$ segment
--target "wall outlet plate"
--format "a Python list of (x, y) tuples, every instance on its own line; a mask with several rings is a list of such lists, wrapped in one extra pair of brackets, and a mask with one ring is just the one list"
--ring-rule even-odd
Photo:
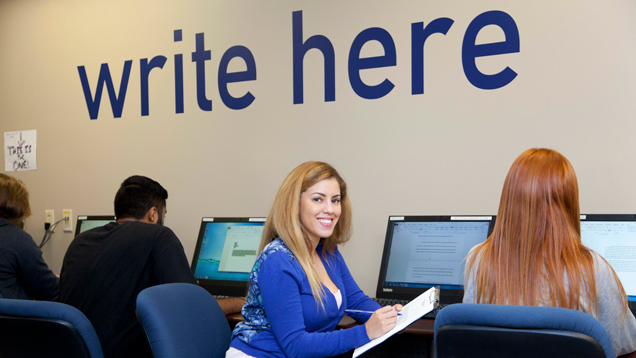
[(63, 217), (65, 220), (63, 221), (64, 231), (65, 232), (72, 232), (72, 209), (64, 209), (63, 212)]
[(54, 217), (54, 210), (45, 210), (45, 223), (52, 224), (55, 222)]

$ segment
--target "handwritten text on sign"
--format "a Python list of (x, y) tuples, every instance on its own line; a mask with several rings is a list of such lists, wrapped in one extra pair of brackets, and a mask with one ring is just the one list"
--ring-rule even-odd
[(29, 130), (27, 131), (5, 132), (4, 142), (5, 150), (5, 172), (16, 171), (36, 170), (37, 168), (36, 156), (37, 138), (37, 130)]

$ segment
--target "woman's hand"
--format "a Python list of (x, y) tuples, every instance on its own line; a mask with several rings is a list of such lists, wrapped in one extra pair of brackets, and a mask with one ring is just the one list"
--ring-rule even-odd
[[(366, 331), (369, 338), (372, 340), (381, 336), (396, 326), (397, 318), (397, 311), (391, 306), (386, 306), (377, 310), (373, 313), (369, 319), (365, 324)], [(401, 304), (400, 309), (401, 311)]]

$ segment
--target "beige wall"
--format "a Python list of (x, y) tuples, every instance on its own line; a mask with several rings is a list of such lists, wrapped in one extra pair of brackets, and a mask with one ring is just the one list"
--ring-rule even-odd
[[(545, 146), (559, 150), (571, 160), (579, 176), (582, 213), (634, 213), (636, 152), (634, 148), (636, 77), (636, 3), (618, 1), (542, 1), (526, 2), (490, 1), (337, 1), (189, 1), (177, 2), (121, 1), (5, 1), (0, 1), (0, 132), (38, 129), (38, 171), (13, 173), (29, 186), (33, 214), (25, 229), (39, 242), (43, 234), (44, 209), (54, 209), (59, 220), (63, 209), (71, 208), (74, 214), (112, 214), (112, 200), (120, 182), (131, 174), (143, 174), (160, 181), (170, 192), (167, 223), (179, 236), (189, 257), (193, 254), (201, 216), (265, 216), (284, 177), (293, 167), (309, 159), (331, 162), (349, 183), (354, 212), (354, 238), (341, 249), (355, 278), (368, 295), (374, 294), (388, 215), (463, 214), (496, 214), (502, 182), (513, 159), (528, 147)], [(477, 60), (481, 71), (494, 74), (509, 65), (519, 75), (508, 85), (496, 90), (481, 90), (469, 84), (462, 70), (461, 47), (465, 29), (475, 16), (492, 9), (507, 12), (519, 27), (521, 52)], [(377, 100), (361, 99), (351, 88), (346, 70), (350, 45), (359, 32), (370, 27), (382, 27), (392, 35), (397, 49), (397, 66), (363, 71), (363, 80), (373, 85), (388, 77), (396, 86), (390, 94)], [(292, 11), (303, 10), (304, 37), (321, 34), (332, 40), (336, 57), (336, 102), (323, 102), (322, 57), (313, 51), (305, 57), (305, 104), (292, 104)], [(230, 110), (222, 104), (217, 87), (217, 65), (225, 50), (238, 44), (249, 48), (256, 60), (258, 80), (229, 85), (235, 97), (249, 91), (257, 98), (246, 110)], [(134, 60), (122, 118), (113, 118), (105, 91), (97, 120), (89, 120), (77, 68), (85, 65), (93, 91), (100, 65), (108, 62), (117, 88), (125, 60)], [(433, 35), (425, 46), (425, 95), (411, 95), (411, 22), (428, 22), (444, 16), (455, 21), (446, 36)], [(207, 97), (213, 101), (213, 112), (200, 111), (196, 101), (195, 67), (191, 60), (198, 32), (205, 32), (205, 42), (213, 57), (206, 65)], [(150, 73), (150, 116), (140, 116), (139, 60), (159, 55), (169, 58), (163, 69)], [(58, 230), (44, 249), (44, 258), (57, 273), (73, 235)], [(174, 114), (174, 54), (184, 54), (185, 114)], [(484, 28), (477, 41), (500, 42), (504, 35), (495, 28)], [(378, 44), (370, 42), (362, 51), (364, 57), (383, 54)], [(173, 42), (173, 30), (183, 29), (183, 42)], [(235, 60), (229, 68), (239, 71), (244, 65)]]

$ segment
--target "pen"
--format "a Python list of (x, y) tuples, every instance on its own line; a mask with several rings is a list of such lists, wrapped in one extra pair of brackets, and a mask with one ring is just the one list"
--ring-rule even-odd
[[(347, 313), (354, 314), (360, 314), (371, 315), (375, 312), (373, 311), (358, 310), (350, 309), (345, 309), (346, 314)], [(397, 316), (401, 316), (401, 313), (397, 312)]]

